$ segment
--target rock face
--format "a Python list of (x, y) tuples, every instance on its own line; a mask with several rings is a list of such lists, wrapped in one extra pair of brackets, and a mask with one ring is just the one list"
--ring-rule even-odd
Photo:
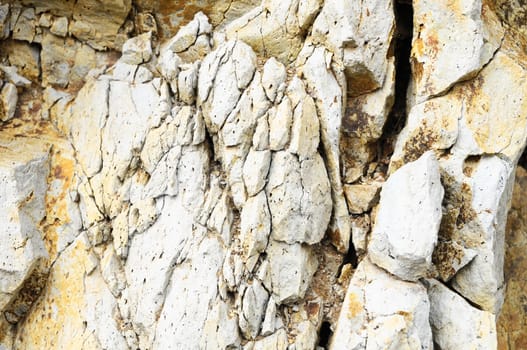
[(472, 0), (461, 2), (365, 0), (336, 0), (171, 0), (51, 1), (0, 1), (0, 326), (0, 349), (287, 349), (525, 349), (525, 214), (523, 154), (527, 139), (527, 48), (524, 1)]

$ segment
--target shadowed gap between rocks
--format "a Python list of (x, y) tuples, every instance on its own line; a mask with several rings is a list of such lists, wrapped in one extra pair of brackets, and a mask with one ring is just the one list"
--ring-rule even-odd
[(320, 328), (319, 333), (319, 337), (318, 346), (320, 346), (326, 349), (329, 345), (329, 341), (333, 332), (331, 331), (331, 327), (330, 323), (326, 321), (327, 322), (323, 322)]
[[(396, 69), (395, 80), (395, 94), (394, 103), (390, 113), (382, 135), (378, 142), (378, 149), (377, 160), (381, 163), (385, 163), (387, 168), (390, 158), (393, 153), (394, 144), (397, 136), (404, 126), (407, 118), (407, 92), (411, 77), (411, 69), (410, 58), (412, 41), (413, 25), (413, 9), (411, 1), (400, 0), (395, 2), (396, 31), (392, 48), (395, 59)], [(345, 264), (350, 264), (355, 268), (358, 266), (358, 256), (353, 242), (350, 242), (350, 246), (341, 266), (339, 270), (339, 274)]]
[(395, 58), (396, 71), (395, 76), (395, 90), (394, 103), (391, 110), (384, 128), (383, 134), (379, 141), (378, 160), (384, 160), (388, 162), (391, 157), (397, 136), (405, 125), (408, 113), (407, 108), (407, 94), (411, 76), (411, 67), (410, 58), (412, 45), (413, 23), (413, 9), (411, 1), (407, 0), (396, 0), (394, 10), (395, 11), (396, 25), (395, 34), (392, 45)]

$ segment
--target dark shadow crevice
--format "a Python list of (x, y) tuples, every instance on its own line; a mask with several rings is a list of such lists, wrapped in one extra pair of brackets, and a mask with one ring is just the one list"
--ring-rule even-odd
[(322, 347), (326, 350), (328, 348), (330, 339), (333, 332), (332, 332), (330, 323), (326, 321), (327, 322), (323, 322), (320, 328), (319, 333), (319, 337), (318, 346)]
[(386, 123), (384, 127), (383, 135), (379, 141), (379, 150), (378, 158), (384, 163), (388, 162), (392, 154), (397, 136), (405, 125), (407, 117), (407, 99), (408, 89), (411, 79), (412, 71), (410, 58), (412, 45), (413, 23), (413, 9), (411, 1), (400, 0), (396, 0), (394, 5), (396, 24), (396, 28), (392, 46), (393, 53), (395, 57), (395, 90), (394, 103), (390, 112)]

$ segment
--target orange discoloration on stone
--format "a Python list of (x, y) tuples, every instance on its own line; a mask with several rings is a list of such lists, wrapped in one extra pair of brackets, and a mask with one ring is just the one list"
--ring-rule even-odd
[(86, 337), (83, 314), (86, 307), (84, 299), (84, 277), (86, 273), (84, 266), (88, 258), (87, 247), (83, 239), (79, 239), (63, 253), (52, 268), (44, 294), (34, 306), (32, 311), (24, 322), (15, 342), (17, 348), (25, 348), (46, 349), (57, 348), (80, 349)]
[(364, 306), (360, 299), (359, 298), (355, 293), (351, 293), (349, 294), (348, 294), (346, 302), (348, 303), (348, 305), (347, 312), (348, 310), (347, 317), (350, 319), (354, 318), (364, 310)]
[(46, 196), (46, 218), (42, 225), (47, 250), (50, 257), (49, 264), (56, 258), (57, 252), (57, 245), (59, 238), (57, 231), (63, 226), (68, 224), (71, 221), (68, 210), (68, 200), (69, 192), (73, 187), (74, 173), (75, 163), (70, 149), (64, 147), (60, 147), (60, 142), (58, 146), (53, 148), (51, 152), (51, 161), (50, 172), (48, 178), (48, 192)]

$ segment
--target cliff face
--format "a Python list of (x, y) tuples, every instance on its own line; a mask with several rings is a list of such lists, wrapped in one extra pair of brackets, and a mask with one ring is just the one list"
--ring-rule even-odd
[(0, 1), (0, 349), (496, 349), (524, 349), (527, 345), (525, 256), (526, 242), (525, 170), (517, 166), (527, 142), (527, 5), (522, 1), (270, 0), (190, 1), (122, 0)]

